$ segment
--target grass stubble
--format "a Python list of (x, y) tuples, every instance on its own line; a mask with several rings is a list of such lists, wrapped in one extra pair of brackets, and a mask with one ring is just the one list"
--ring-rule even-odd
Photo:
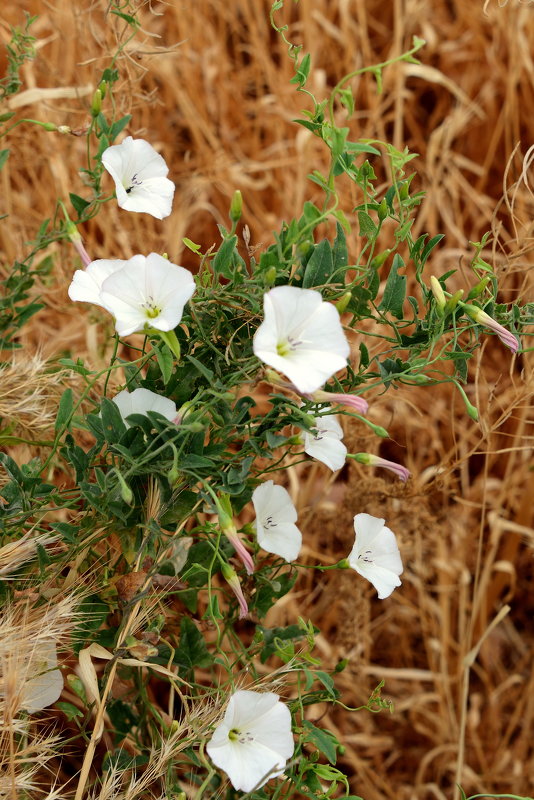
[[(534, 391), (531, 353), (512, 359), (496, 340), (488, 340), (471, 363), (468, 397), (479, 408), (481, 422), (472, 422), (450, 386), (398, 388), (371, 400), (370, 419), (387, 427), (393, 439), (380, 443), (380, 455), (403, 461), (414, 475), (405, 487), (351, 461), (334, 482), (321, 465), (292, 467), (288, 481), (305, 534), (304, 558), (336, 561), (351, 549), (353, 515), (362, 510), (383, 518), (399, 534), (405, 569), (402, 588), (384, 603), (344, 573), (307, 573), (270, 614), (269, 624), (286, 624), (303, 615), (321, 628), (318, 646), (328, 666), (349, 655), (351, 661), (337, 681), (346, 705), (360, 705), (382, 677), (396, 710), (392, 716), (310, 708), (310, 717), (336, 732), (347, 748), (342, 760), (354, 792), (367, 799), (451, 798), (459, 781), (467, 792), (534, 794), (533, 546), (532, 395)], [(415, 33), (427, 40), (420, 65), (398, 65), (387, 70), (381, 96), (368, 76), (353, 81), (358, 106), (350, 131), (358, 136), (384, 139), (418, 152), (416, 186), (426, 192), (413, 232), (447, 233), (427, 270), (438, 275), (456, 266), (458, 287), (468, 287), (469, 244), (491, 228), (494, 240), (484, 254), (500, 278), (503, 301), (533, 298), (531, 271), (533, 200), (525, 157), (534, 136), (533, 8), (519, 0), (460, 3), (455, 0), (303, 0), (284, 9), (291, 37), (312, 54), (313, 87), (318, 95), (351, 69), (392, 57), (408, 47)], [(241, 188), (252, 249), (269, 244), (272, 232), (307, 200), (317, 200), (316, 187), (305, 178), (311, 166), (320, 169), (326, 157), (312, 136), (291, 122), (305, 102), (288, 83), (293, 73), (283, 45), (269, 27), (266, 0), (187, 0), (147, 5), (142, 12), (143, 32), (127, 47), (120, 63), (125, 76), (118, 100), (122, 112), (134, 112), (129, 134), (146, 137), (165, 155), (177, 186), (173, 214), (162, 223), (109, 206), (83, 232), (92, 257), (129, 257), (137, 252), (167, 251), (172, 261), (195, 268), (193, 257), (180, 243), (184, 235), (206, 246), (217, 241), (216, 222), (224, 222), (233, 190)], [(110, 322), (96, 311), (70, 303), (65, 292), (77, 259), (66, 245), (51, 248), (55, 270), (38, 288), (46, 306), (21, 332), (26, 360), (1, 373), (0, 414), (15, 423), (18, 435), (33, 440), (48, 439), (59, 385), (45, 368), (45, 360), (69, 351), (96, 368), (106, 366)], [(23, 92), (14, 99), (28, 116), (83, 128), (95, 73), (123, 33), (121, 22), (105, 16), (106, 2), (32, 1), (24, 6), (37, 15), (37, 58), (22, 69)], [(54, 198), (84, 191), (75, 166), (83, 163), (83, 140), (19, 127), (10, 137), (12, 156), (0, 175), (3, 213), (11, 215), (0, 227), (1, 270), (22, 254), (43, 218), (52, 214)], [(31, 770), (21, 770), (22, 787), (8, 778), (0, 786), (0, 796), (14, 800), (24, 791), (47, 800), (74, 798), (83, 755), (78, 744), (63, 746), (67, 731), (47, 720), (26, 730)], [(92, 799), (163, 797), (156, 788), (185, 732), (179, 730), (155, 752), (150, 771), (126, 784), (112, 769)], [(14, 648), (25, 654), (32, 636), (24, 597), (2, 620), (1, 643), (10, 642), (2, 628), (20, 617)], [(8, 777), (20, 768), (12, 753), (13, 728), (5, 714), (0, 751)], [(345, 425), (349, 452), (376, 448), (376, 442), (356, 423)], [(5, 22), (20, 24), (20, 3), (10, 0), (2, 7)], [(24, 444), (8, 449), (18, 461), (36, 451)], [(349, 210), (358, 200), (347, 184), (341, 205)], [(28, 541), (13, 558), (31, 558), (35, 543)], [(206, 708), (203, 719), (208, 726), (218, 710)], [(65, 481), (59, 465), (48, 478)], [(0, 552), (0, 571), (13, 555)], [(3, 673), (12, 675), (8, 648)], [(7, 40), (7, 25), (0, 24), (0, 35)]]

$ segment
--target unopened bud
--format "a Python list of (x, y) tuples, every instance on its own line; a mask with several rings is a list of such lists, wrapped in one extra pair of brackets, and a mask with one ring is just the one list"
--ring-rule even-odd
[(240, 190), (236, 190), (233, 195), (231, 203), (229, 216), (232, 222), (237, 222), (241, 218), (243, 201), (242, 203), (242, 195)]
[(131, 506), (134, 498), (133, 493), (130, 487), (129, 487), (121, 473), (115, 468), (115, 473), (118, 479), (120, 487), (120, 493), (122, 498), (125, 503)]
[(387, 198), (383, 198), (381, 202), (377, 211), (378, 217), (380, 221), (383, 221), (388, 215), (388, 205), (386, 199)]
[(93, 117), (97, 117), (101, 110), (102, 106), (102, 91), (98, 88), (94, 92), (91, 104), (91, 113)]
[(444, 292), (442, 285), (439, 281), (435, 276), (430, 276), (430, 285), (432, 293), (436, 302), (436, 306), (441, 313), (445, 307), (447, 301)]
[(98, 91), (99, 90), (101, 94), (101, 98), (104, 99), (106, 95), (107, 89), (107, 83), (104, 79), (103, 81), (101, 81), (98, 87)]
[(392, 250), (388, 249), (383, 252), (375, 256), (372, 260), (370, 266), (371, 269), (376, 269), (380, 267), (386, 260), (390, 254)]
[(469, 300), (473, 299), (481, 295), (490, 281), (490, 277), (485, 277), (476, 284), (469, 292), (467, 298)]
[(404, 181), (401, 185), (399, 193), (401, 200), (406, 200), (409, 196), (409, 186), (408, 182)]
[(339, 314), (340, 315), (344, 313), (349, 303), (352, 298), (352, 293), (349, 291), (347, 291), (336, 301), (335, 306)]
[(443, 309), (443, 312), (445, 316), (453, 312), (456, 308), (464, 293), (463, 289), (460, 289), (448, 299)]

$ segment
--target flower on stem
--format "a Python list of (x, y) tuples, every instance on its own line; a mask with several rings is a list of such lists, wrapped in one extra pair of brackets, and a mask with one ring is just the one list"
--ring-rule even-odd
[(346, 406), (350, 408), (358, 414), (366, 414), (368, 410), (368, 403), (364, 398), (357, 395), (327, 392), (322, 390), (318, 390), (307, 396), (315, 402), (337, 404)]
[(125, 210), (136, 212), (145, 212), (159, 219), (167, 217), (171, 213), (175, 184), (166, 177), (169, 170), (163, 157), (144, 139), (134, 139), (128, 135), (121, 144), (108, 147), (102, 154), (102, 164), (114, 180), (118, 205)]
[(519, 348), (519, 343), (517, 337), (508, 330), (485, 312), (480, 307), (463, 303), (462, 306), (463, 310), (478, 324), (489, 328), (495, 332), (502, 343), (506, 346), (515, 354)]
[(394, 533), (384, 525), (385, 520), (377, 518), (365, 513), (361, 513), (354, 516), (354, 525), (356, 536), (354, 545), (347, 559), (348, 565), (354, 569), (363, 577), (370, 581), (377, 591), (379, 599), (383, 599), (389, 596), (395, 588), (401, 585), (399, 577), (403, 570), (402, 562)]
[(325, 415), (314, 418), (315, 424), (313, 431), (304, 431), (304, 449), (307, 454), (320, 461), (334, 471), (338, 470), (345, 464), (347, 449), (342, 440), (343, 432), (336, 415)]
[(57, 701), (61, 694), (64, 685), (63, 676), (58, 667), (56, 644), (52, 641), (38, 642), (31, 655), (27, 671), (27, 677), (22, 690), (21, 708), (32, 714), (42, 710)]
[(330, 303), (323, 301), (318, 291), (290, 286), (278, 286), (264, 294), (264, 319), (254, 335), (253, 348), (255, 355), (265, 363), (286, 375), (301, 393), (310, 393), (322, 386), (335, 372), (345, 367), (350, 351), (336, 308)]
[(248, 792), (262, 787), (269, 779), (281, 775), (285, 769), (287, 760), (294, 754), (294, 743), (291, 731), (291, 715), (288, 708), (275, 693), (238, 690), (231, 697), (222, 720), (216, 728), (206, 748), (213, 763), (227, 774), (234, 788), (239, 791)]
[(66, 226), (68, 235), (70, 240), (74, 246), (84, 265), (86, 267), (91, 263), (91, 259), (84, 246), (82, 238), (73, 222), (69, 220)]
[(233, 518), (233, 513), (230, 500), (229, 495), (222, 494), (215, 499), (221, 532), (226, 536), (231, 543), (249, 575), (254, 572), (254, 563), (252, 557), (243, 544), (240, 539), (235, 526)]
[(185, 304), (192, 296), (196, 288), (193, 276), (188, 270), (172, 263), (158, 254), (152, 253), (147, 256), (137, 255), (128, 260), (100, 260), (90, 263), (85, 271), (76, 271), (69, 289), (69, 297), (76, 301), (92, 302), (103, 307), (114, 316), (117, 333), (122, 337), (138, 331), (154, 329), (165, 333), (173, 331), (181, 320)]
[(120, 392), (112, 398), (120, 413), (127, 427), (131, 427), (127, 421), (127, 417), (132, 414), (138, 414), (146, 416), (148, 411), (152, 411), (157, 412), (170, 421), (176, 421), (177, 415), (177, 411), (176, 404), (171, 400), (147, 389), (143, 388), (138, 388), (131, 392), (124, 390)]
[(446, 299), (442, 285), (436, 277), (432, 275), (430, 278), (430, 285), (432, 293), (436, 302), (436, 306), (442, 315), (446, 304)]
[(245, 618), (248, 614), (248, 605), (243, 593), (239, 579), (234, 569), (229, 564), (223, 563), (221, 567), (222, 574), (238, 600), (240, 610), (239, 617), (241, 619)]
[(298, 527), (294, 524), (297, 519), (297, 512), (286, 489), (270, 480), (258, 485), (251, 496), (256, 515), (256, 530), (258, 543), (266, 551), (280, 556), (289, 562), (297, 559), (302, 543), (302, 535)]
[(410, 477), (411, 473), (407, 468), (400, 464), (369, 453), (358, 453), (350, 456), (351, 458), (360, 463), (372, 466), (385, 468), (395, 473), (402, 481), (406, 481)]

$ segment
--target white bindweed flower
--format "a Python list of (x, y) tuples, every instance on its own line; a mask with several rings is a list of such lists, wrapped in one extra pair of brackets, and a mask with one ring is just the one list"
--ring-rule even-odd
[[(104, 280), (117, 271), (121, 269), (130, 262), (122, 259), (99, 259), (89, 263), (85, 270), (76, 270), (68, 290), (69, 298), (74, 301), (87, 302), (104, 307), (101, 295), (101, 290)], [(142, 256), (133, 256), (138, 260), (145, 258)]]
[(332, 304), (324, 301), (318, 291), (290, 286), (277, 286), (264, 295), (264, 320), (254, 335), (253, 348), (255, 355), (265, 363), (286, 375), (301, 393), (310, 393), (322, 386), (329, 377), (345, 367), (350, 351), (349, 345), (342, 328), (338, 312)]
[(168, 398), (164, 397), (145, 388), (138, 388), (131, 392), (124, 390), (115, 395), (112, 399), (124, 420), (127, 427), (129, 427), (129, 423), (125, 419), (132, 414), (137, 414), (146, 415), (148, 411), (152, 411), (157, 412), (170, 421), (175, 421), (177, 414), (176, 404)]
[(165, 332), (172, 331), (181, 320), (185, 304), (195, 292), (195, 283), (191, 272), (170, 262), (156, 253), (152, 253), (147, 256), (135, 256), (126, 263), (123, 268), (115, 271), (102, 282), (100, 295), (102, 304), (115, 318), (115, 326), (118, 334), (123, 336), (152, 327)]
[(342, 441), (343, 431), (335, 414), (315, 417), (315, 426), (312, 432), (304, 431), (304, 449), (307, 454), (320, 461), (334, 471), (338, 470), (345, 464), (347, 449)]
[(54, 642), (50, 641), (37, 644), (31, 655), (27, 671), (27, 678), (24, 684), (22, 692), (21, 707), (30, 714), (40, 711), (57, 701), (61, 694), (64, 685), (63, 676), (58, 667), (56, 646)]
[(298, 527), (294, 524), (297, 519), (297, 512), (286, 489), (269, 480), (257, 486), (252, 495), (252, 500), (256, 515), (256, 527), (258, 543), (266, 551), (280, 556), (289, 562), (297, 559), (302, 543), (302, 535)]
[(354, 524), (356, 535), (354, 546), (347, 559), (350, 566), (370, 582), (377, 589), (379, 600), (387, 597), (393, 592), (394, 588), (400, 586), (401, 582), (398, 576), (403, 573), (403, 566), (395, 535), (384, 523), (384, 519), (377, 518), (365, 513), (361, 513), (354, 516)]
[(128, 135), (121, 144), (108, 147), (102, 154), (102, 164), (114, 180), (118, 205), (125, 210), (136, 212), (145, 212), (159, 219), (167, 217), (171, 212), (175, 186), (173, 182), (166, 177), (169, 170), (163, 157), (144, 139), (134, 139)]
[(234, 788), (241, 791), (249, 792), (264, 785), (269, 779), (281, 775), (285, 768), (287, 760), (294, 754), (294, 743), (291, 731), (291, 715), (287, 706), (281, 702), (277, 694), (267, 692), (263, 693), (247, 690), (237, 690), (230, 699), (223, 720), (216, 728), (206, 749), (213, 763), (227, 774)]

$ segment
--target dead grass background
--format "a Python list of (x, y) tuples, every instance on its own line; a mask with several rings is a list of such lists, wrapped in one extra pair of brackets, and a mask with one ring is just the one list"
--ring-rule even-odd
[[(339, 733), (347, 748), (342, 760), (354, 792), (368, 800), (453, 797), (457, 780), (467, 792), (534, 794), (533, 546), (532, 397), (532, 355), (515, 358), (490, 339), (470, 367), (469, 397), (481, 410), (481, 424), (472, 423), (450, 388), (392, 390), (372, 403), (371, 419), (388, 427), (393, 439), (382, 444), (380, 454), (406, 462), (415, 475), (406, 487), (351, 463), (333, 484), (318, 465), (289, 476), (305, 534), (306, 555), (331, 553), (336, 561), (352, 544), (352, 516), (360, 510), (384, 517), (401, 538), (404, 566), (403, 587), (384, 603), (352, 576), (303, 577), (296, 592), (276, 607), (270, 621), (281, 625), (301, 615), (312, 619), (322, 630), (319, 646), (328, 665), (350, 655), (350, 666), (338, 677), (345, 704), (359, 706), (382, 677), (396, 710), (393, 716), (313, 709), (314, 718)], [(400, 65), (387, 71), (381, 96), (369, 77), (353, 81), (358, 107), (350, 128), (355, 136), (383, 138), (418, 152), (416, 186), (427, 192), (414, 232), (447, 233), (427, 272), (438, 274), (459, 265), (458, 286), (469, 286), (462, 267), (469, 243), (491, 228), (496, 236), (485, 256), (497, 268), (504, 301), (533, 299), (531, 274), (533, 200), (523, 159), (534, 139), (534, 6), (531, 2), (486, 0), (303, 0), (296, 6), (289, 2), (280, 17), (290, 25), (289, 36), (312, 54), (312, 89), (320, 96), (349, 70), (389, 58), (408, 48), (415, 33), (427, 40), (420, 65)], [(281, 40), (269, 29), (267, 0), (178, 0), (146, 6), (142, 13), (143, 30), (119, 60), (125, 76), (118, 98), (120, 109), (134, 113), (128, 133), (148, 138), (167, 158), (177, 190), (173, 214), (163, 223), (110, 206), (83, 232), (92, 257), (128, 257), (135, 253), (166, 250), (177, 263), (196, 266), (180, 242), (184, 234), (206, 247), (217, 240), (216, 222), (224, 222), (233, 190), (241, 188), (252, 247), (270, 244), (272, 231), (318, 194), (306, 173), (325, 164), (325, 155), (313, 137), (291, 122), (307, 101), (288, 84), (293, 71)], [(107, 15), (105, 0), (6, 1), (0, 35), (7, 41), (7, 23), (20, 24), (22, 7), (36, 14), (37, 58), (22, 70), (24, 86), (13, 107), (19, 114), (80, 128), (87, 122), (90, 92), (124, 25)], [(2, 271), (22, 255), (43, 218), (52, 215), (54, 197), (85, 192), (77, 168), (83, 164), (84, 140), (20, 127), (8, 138), (12, 156), (1, 174), (0, 211), (11, 216), (0, 225)], [(107, 328), (94, 324), (90, 310), (68, 303), (66, 289), (76, 261), (72, 250), (55, 246), (55, 271), (39, 289), (48, 306), (23, 331), (26, 352), (49, 358), (68, 351), (96, 365), (105, 365)], [(370, 449), (377, 443), (357, 426), (346, 431), (350, 451)], [(347, 184), (342, 205), (348, 213), (358, 198)], [(488, 627), (505, 603), (512, 609), (493, 630)]]

